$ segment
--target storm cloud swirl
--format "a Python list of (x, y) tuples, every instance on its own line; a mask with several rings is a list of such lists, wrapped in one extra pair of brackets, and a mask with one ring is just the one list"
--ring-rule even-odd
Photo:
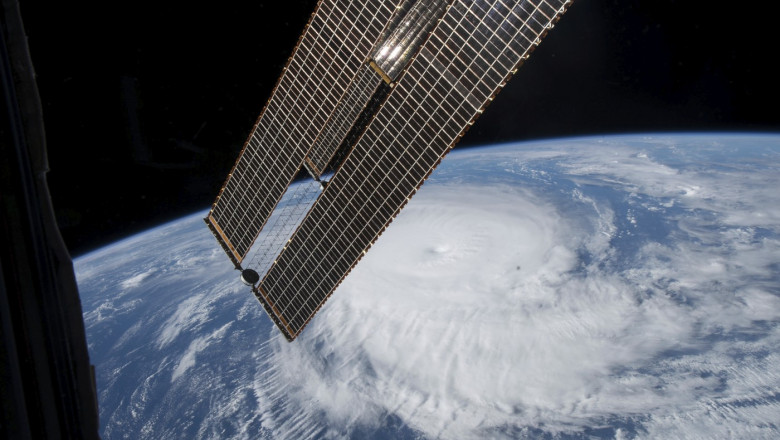
[[(780, 348), (780, 303), (778, 283), (780, 204), (773, 188), (780, 187), (777, 169), (745, 172), (745, 165), (695, 162), (672, 140), (651, 139), (632, 145), (618, 138), (589, 143), (560, 141), (532, 149), (506, 148), (488, 153), (476, 150), (453, 154), (390, 227), (295, 343), (289, 344), (277, 337), (264, 347), (267, 364), (256, 376), (257, 394), (277, 404), (266, 422), (278, 432), (334, 437), (385, 428), (399, 419), (416, 433), (431, 438), (472, 438), (592, 434), (617, 438), (634, 436), (704, 438), (722, 435), (724, 426), (736, 437), (769, 437), (777, 433)], [(719, 147), (715, 138), (696, 148), (705, 157)]]
[(294, 343), (285, 342), (201, 222), (204, 212), (157, 228), (75, 260), (91, 357), (96, 367), (102, 438), (187, 438), (431, 438), (454, 439), (511, 438), (778, 438), (780, 434), (780, 274), (780, 138), (775, 135), (668, 135), (565, 139), (456, 151), (447, 158)]

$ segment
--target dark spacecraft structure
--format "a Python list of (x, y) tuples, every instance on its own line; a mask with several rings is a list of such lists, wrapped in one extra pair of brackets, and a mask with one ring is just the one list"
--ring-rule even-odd
[(90, 362), (78, 289), (70, 256), (59, 233), (46, 180), (48, 164), (42, 105), (39, 96), (18, 0), (2, 0), (0, 8), (0, 159), (0, 301), (0, 439), (98, 439), (99, 422), (94, 367)]
[[(446, 155), (470, 127), (571, 4), (569, 0), (320, 0), (205, 221), (213, 234), (276, 325), (290, 342), (294, 340)], [(310, 175), (301, 182), (298, 175)]]

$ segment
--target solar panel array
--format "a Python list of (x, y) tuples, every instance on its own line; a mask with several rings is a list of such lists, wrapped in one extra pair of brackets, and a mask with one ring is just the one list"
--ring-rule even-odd
[(208, 216), (205, 220), (232, 261), (238, 266), (245, 256), (276, 205), (298, 172), (305, 156), (343, 95), (394, 11), (397, 0), (321, 0), (307, 26), (231, 172)]
[(256, 293), (287, 338), (293, 340), (412, 196), (449, 150), (461, 137), (516, 69), (529, 55), (568, 6), (571, 0), (521, 1), (495, 0), (456, 0), (448, 9), (400, 78), (352, 151), (258, 287)]

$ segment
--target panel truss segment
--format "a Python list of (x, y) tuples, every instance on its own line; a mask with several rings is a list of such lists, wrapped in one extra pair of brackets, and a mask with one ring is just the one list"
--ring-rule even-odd
[(439, 163), (441, 159), (460, 138), (569, 5), (571, 0), (552, 0), (546, 1), (458, 0), (450, 7), (400, 78), (381, 108), (341, 167), (257, 289), (259, 297), (289, 340), (294, 339)]
[(238, 266), (244, 258), (275, 207), (301, 167), (303, 159), (372, 48), (395, 9), (395, 0), (321, 0), (310, 20), (244, 147), (205, 221), (233, 262)]
[(306, 165), (313, 177), (318, 179), (326, 170), (331, 160), (360, 115), (384, 79), (380, 75), (364, 63), (351, 83), (343, 97), (332, 113), (328, 122), (320, 133), (306, 157)]

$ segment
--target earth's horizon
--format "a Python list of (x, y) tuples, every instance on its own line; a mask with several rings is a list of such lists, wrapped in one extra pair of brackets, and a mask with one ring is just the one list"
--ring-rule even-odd
[(284, 340), (202, 222), (203, 211), (146, 231), (75, 259), (91, 358), (96, 367), (102, 438), (661, 438), (780, 438), (780, 274), (780, 133), (652, 133), (562, 138), (458, 149), (450, 154), (293, 344)]

